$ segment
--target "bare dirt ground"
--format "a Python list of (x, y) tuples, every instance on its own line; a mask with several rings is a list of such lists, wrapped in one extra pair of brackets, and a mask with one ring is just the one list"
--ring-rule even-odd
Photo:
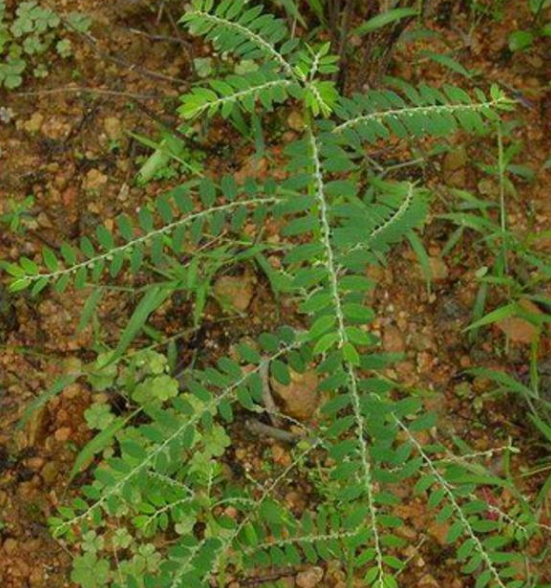
[[(18, 90), (0, 93), (0, 105), (11, 109), (12, 120), (0, 124), (0, 213), (11, 198), (20, 201), (31, 193), (35, 198), (32, 227), (22, 237), (0, 229), (0, 259), (16, 259), (23, 254), (32, 257), (44, 243), (54, 247), (125, 211), (132, 215), (141, 204), (175, 183), (173, 179), (138, 186), (134, 179), (146, 150), (127, 131), (155, 138), (161, 125), (175, 129), (178, 99), (192, 80), (192, 58), (207, 50), (184, 35), (175, 23), (179, 15), (174, 8), (156, 11), (143, 2), (77, 0), (54, 3), (63, 10), (75, 9), (93, 16), (92, 38), (74, 36), (75, 58), (54, 64), (53, 73), (43, 81), (31, 80)], [(60, 588), (69, 585), (71, 553), (50, 537), (46, 521), (70, 490), (65, 483), (77, 451), (89, 437), (82, 417), (92, 395), (83, 385), (76, 383), (37, 412), (23, 431), (15, 428), (27, 405), (56, 378), (90, 357), (91, 331), (75, 336), (80, 307), (77, 294), (58, 296), (48, 291), (36, 301), (24, 296), (10, 298), (0, 305), (0, 583), (3, 588)], [(432, 391), (431, 402), (440, 414), (445, 437), (460, 436), (480, 451), (505, 445), (510, 436), (521, 450), (512, 464), (524, 493), (531, 494), (542, 484), (542, 476), (522, 476), (545, 454), (519, 400), (483, 398), (485, 384), (462, 375), (467, 367), (489, 366), (520, 375), (526, 372), (531, 325), (518, 323), (511, 337), (511, 351), (505, 355), (503, 325), (493, 326), (471, 344), (462, 330), (469, 322), (476, 292), (475, 270), (484, 265), (487, 252), (470, 237), (462, 241), (450, 257), (439, 258), (451, 228), (434, 217), (425, 234), (425, 244), (431, 256), (436, 281), (429, 293), (409, 248), (401, 246), (393, 262), (373, 275), (379, 284), (374, 296), (379, 315), (376, 325), (385, 350), (406, 354), (390, 373), (405, 385)], [(520, 160), (537, 172), (534, 181), (516, 181), (518, 198), (509, 203), (508, 220), (514, 230), (549, 230), (551, 214), (551, 171), (541, 169), (551, 150), (551, 66), (548, 44), (525, 54), (509, 54), (506, 36), (528, 18), (522, 1), (510, 2), (503, 23), (483, 21), (470, 32), (466, 14), (442, 10), (430, 25), (443, 36), (439, 41), (418, 41), (434, 51), (446, 46), (468, 67), (478, 71), (484, 84), (499, 82), (522, 100), (513, 116), (520, 123), (513, 134), (524, 144)], [(470, 586), (468, 579), (457, 580), (453, 552), (442, 545), (447, 530), (427, 523), (428, 515), (421, 503), (407, 502), (401, 508), (409, 526), (402, 531), (415, 546), (403, 584), (411, 586), (460, 588)], [(449, 186), (476, 191), (496, 189), (474, 163), (486, 160), (496, 144), (472, 139), (456, 148), (454, 156), (436, 157), (423, 172), (428, 183), (444, 200)], [(213, 131), (207, 166), (221, 166), (239, 173), (247, 169), (250, 150), (226, 127)], [(431, 61), (417, 62), (408, 48), (396, 53), (392, 73), (437, 84), (451, 74)], [(246, 324), (217, 325), (218, 306), (209, 304), (210, 326), (202, 335), (201, 352), (206, 361), (210, 350), (231, 342), (232, 334), (246, 332)], [(275, 443), (260, 444), (245, 439), (235, 458), (261, 466), (261, 459), (285, 460), (286, 448)], [(133, 301), (112, 297), (101, 307), (105, 328), (114, 341)], [(255, 279), (248, 312), (259, 325), (274, 314), (267, 286)], [(188, 326), (185, 309), (175, 308), (162, 320), (169, 335)], [(287, 497), (299, 508), (310, 500), (307, 486)], [(324, 586), (339, 586), (343, 576), (338, 569), (327, 572)], [(511, 497), (504, 493), (490, 498), (506, 508)], [(543, 336), (542, 358), (549, 354), (550, 339)], [(539, 242), (544, 251), (551, 251), (551, 240)], [(537, 553), (542, 545), (530, 546)]]

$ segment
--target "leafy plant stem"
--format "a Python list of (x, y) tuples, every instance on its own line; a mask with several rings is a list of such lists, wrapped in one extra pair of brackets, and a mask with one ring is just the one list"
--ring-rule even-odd
[[(309, 129), (309, 138), (314, 168), (314, 183), (315, 197), (318, 203), (318, 212), (321, 225), (321, 239), (325, 252), (325, 261), (329, 277), (331, 294), (338, 327), (339, 346), (342, 351), (348, 342), (341, 299), (338, 287), (338, 271), (331, 241), (331, 234), (320, 154), (316, 138), (312, 129)], [(384, 568), (377, 521), (377, 510), (374, 498), (370, 460), (365, 433), (365, 422), (361, 411), (357, 377), (354, 366), (347, 360), (345, 360), (345, 368), (349, 383), (357, 429), (357, 435), (363, 471), (363, 478), (370, 516), (370, 525), (373, 537), (378, 573), (377, 583), (380, 588), (384, 587)]]

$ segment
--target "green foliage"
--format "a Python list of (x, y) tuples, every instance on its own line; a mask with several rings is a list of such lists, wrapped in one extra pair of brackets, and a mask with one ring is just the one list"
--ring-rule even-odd
[(6, 225), (11, 232), (18, 233), (23, 233), (27, 226), (31, 217), (30, 210), (34, 204), (34, 196), (28, 196), (20, 202), (17, 202), (10, 198), (7, 203), (7, 211), (0, 215), (0, 224)]
[(532, 23), (530, 28), (525, 30), (515, 30), (509, 36), (508, 43), (510, 51), (514, 52), (525, 51), (533, 47), (539, 40), (551, 37), (551, 17), (544, 18), (545, 14), (549, 14), (549, 10), (551, 3), (549, 0), (529, 0), (528, 4), (533, 17)]
[(504, 15), (507, 0), (469, 0), (468, 3), (471, 15), (474, 20), (479, 20), (482, 18), (490, 18), (496, 21), (501, 21)]
[[(541, 292), (541, 285), (548, 282), (551, 271), (551, 266), (546, 255), (538, 251), (537, 243), (545, 237), (546, 233), (529, 232), (522, 234), (507, 226), (508, 199), (517, 197), (515, 181), (531, 182), (534, 173), (530, 168), (515, 161), (523, 146), (512, 138), (513, 125), (510, 129), (500, 124), (497, 128), (497, 156), (490, 161), (478, 163), (481, 170), (487, 174), (489, 185), (497, 187), (496, 199), (478, 197), (465, 190), (452, 190), (455, 211), (440, 215), (457, 226), (444, 249), (446, 254), (452, 252), (460, 240), (473, 233), (480, 238), (476, 246), (492, 255), (492, 264), (480, 266), (476, 273), (479, 288), (476, 305), (473, 309), (473, 322), (468, 328), (473, 338), (484, 327), (512, 317), (522, 318), (541, 330), (550, 320), (551, 300)], [(500, 299), (500, 305), (488, 311), (489, 299), (492, 294)], [(526, 302), (539, 305), (541, 312), (534, 312)], [(504, 145), (504, 139), (509, 139), (509, 146)], [(513, 268), (523, 267), (522, 273)]]
[(379, 14), (375, 16), (357, 28), (355, 32), (360, 35), (366, 34), (405, 18), (412, 16), (418, 16), (419, 12), (416, 8), (409, 8), (406, 7), (402, 8), (395, 8)]
[[(230, 52), (259, 66), (238, 80), (233, 74), (193, 88), (182, 100), (182, 116), (246, 120), (290, 103), (301, 108), (305, 130), (284, 148), (285, 178), (237, 183), (231, 175), (191, 180), (139, 212), (137, 222), (122, 215), (113, 233), (101, 224), (93, 241), (85, 236), (77, 247), (64, 245), (58, 253), (44, 248), (41, 260), (24, 259), (3, 267), (12, 278), (12, 291), (30, 289), (34, 296), (51, 284), (60, 294), (70, 287), (99, 287), (123, 273), (129, 278), (160, 273), (168, 279), (146, 289), (114, 350), (103, 355), (89, 371), (96, 389), (114, 389), (125, 398), (129, 413), (124, 424), (107, 408), (92, 408), (86, 417), (92, 427), (107, 426), (84, 450), (86, 458), (100, 456), (91, 482), (50, 521), (55, 536), (80, 546), (72, 579), (85, 588), (207, 587), (216, 582), (223, 586), (228, 569), (238, 578), (263, 568), (284, 568), (333, 560), (346, 562), (350, 578), (359, 577), (364, 586), (395, 588), (406, 563), (395, 555), (405, 542), (396, 531), (403, 523), (395, 508), (400, 502), (395, 487), (413, 487), (438, 522), (449, 526), (447, 542), (456, 545), (463, 572), (480, 587), (519, 588), (529, 584), (518, 578), (527, 539), (536, 529), (535, 519), (522, 499), (510, 515), (486, 504), (477, 494), (479, 484), (511, 488), (468, 455), (450, 456), (442, 444), (420, 442), (436, 425), (435, 415), (378, 373), (391, 359), (376, 352), (377, 339), (369, 329), (375, 313), (365, 302), (372, 285), (365, 268), (389, 260), (391, 248), (422, 227), (431, 195), (413, 182), (384, 179), (365, 165), (366, 146), (388, 139), (439, 138), (457, 130), (480, 133), (512, 104), (497, 87), (488, 96), (477, 90), (474, 97), (457, 88), (415, 88), (403, 82), (365, 96), (340, 97), (332, 80), (336, 59), (325, 45), (313, 47), (290, 35), (284, 22), (243, 0), (194, 0), (181, 20), (194, 34), (204, 36), (218, 52)], [(187, 368), (179, 382), (173, 378), (162, 355), (149, 352), (130, 357), (127, 351), (151, 316), (175, 290), (199, 272), (200, 249), (215, 235), (244, 240), (243, 225), (260, 228), (268, 218), (274, 219), (289, 247), (281, 249), (278, 285), (297, 302), (304, 329), (284, 327), (237, 346), (229, 357), (220, 357), (214, 365)], [(273, 416), (303, 433), (291, 450), (291, 461), (263, 481), (229, 472), (231, 438), (244, 415)], [(266, 372), (285, 385), (292, 371), (301, 372), (314, 368), (327, 399), (314, 430), (263, 403)], [(298, 518), (280, 498), (282, 485), (328, 461), (333, 464), (316, 500)], [(257, 245), (249, 237), (241, 260), (255, 258)], [(171, 537), (166, 543), (152, 539), (166, 533)]]
[(32, 70), (35, 77), (43, 77), (49, 73), (42, 58), (53, 48), (61, 58), (69, 58), (72, 54), (71, 41), (65, 36), (67, 31), (76, 30), (82, 32), (87, 31), (91, 22), (90, 17), (77, 13), (71, 13), (62, 20), (58, 14), (49, 8), (41, 6), (36, 0), (29, 0), (18, 3), (14, 13), (9, 13), (6, 7), (5, 0), (0, 0), (0, 64), (0, 85), (9, 90), (19, 87), (23, 82), (25, 74)]

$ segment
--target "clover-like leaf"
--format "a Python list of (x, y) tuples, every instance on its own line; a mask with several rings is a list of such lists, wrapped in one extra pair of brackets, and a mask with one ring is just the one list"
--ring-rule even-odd
[(110, 576), (110, 567), (108, 561), (102, 559), (98, 559), (95, 553), (90, 552), (75, 558), (73, 564), (73, 570), (71, 574), (71, 580), (79, 584), (84, 588), (101, 588), (108, 583)]
[(115, 417), (111, 411), (110, 405), (106, 404), (95, 403), (84, 412), (85, 419), (88, 425), (91, 429), (103, 430), (113, 421)]

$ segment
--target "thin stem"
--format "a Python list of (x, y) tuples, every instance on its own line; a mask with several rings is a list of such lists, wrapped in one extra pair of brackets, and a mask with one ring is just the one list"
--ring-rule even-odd
[[(188, 430), (198, 424), (206, 414), (210, 414), (218, 408), (222, 402), (229, 398), (248, 381), (253, 374), (258, 373), (261, 368), (262, 363), (252, 371), (245, 374), (207, 403), (191, 417), (186, 419), (174, 432), (166, 437), (162, 443), (150, 450), (147, 456), (122, 477), (112, 486), (105, 491), (100, 498), (80, 514), (76, 515), (71, 519), (60, 524), (56, 529), (57, 533), (62, 532), (66, 529), (90, 517), (99, 508), (107, 502), (110, 498), (119, 494), (128, 482), (145, 469), (177, 439), (181, 438)], [(275, 353), (268, 361), (273, 361), (287, 353), (296, 346), (296, 344), (284, 348)]]
[(31, 283), (41, 279), (52, 280), (56, 280), (65, 275), (76, 273), (79, 269), (92, 267), (97, 264), (108, 260), (118, 254), (125, 253), (134, 247), (145, 243), (159, 236), (167, 235), (179, 226), (193, 222), (195, 220), (217, 212), (229, 211), (241, 206), (247, 206), (251, 204), (256, 204), (274, 202), (279, 202), (279, 198), (271, 197), (269, 198), (259, 198), (243, 201), (231, 202), (227, 204), (215, 207), (187, 216), (148, 233), (140, 237), (112, 249), (104, 253), (70, 267), (48, 273), (40, 273), (36, 275), (27, 275), (18, 279), (23, 280), (27, 280)]
[[(331, 231), (321, 163), (321, 157), (316, 139), (312, 131), (310, 131), (310, 143), (314, 167), (313, 177), (314, 175), (315, 197), (318, 203), (319, 218), (322, 232), (321, 241), (325, 250), (325, 262), (329, 276), (329, 287), (337, 320), (339, 343), (341, 349), (348, 341), (344, 318), (343, 307), (338, 287), (338, 270), (331, 240)], [(363, 472), (363, 480), (370, 516), (370, 526), (373, 537), (375, 553), (378, 571), (378, 588), (384, 588), (384, 569), (383, 556), (377, 522), (377, 508), (375, 503), (370, 458), (366, 438), (366, 423), (361, 411), (358, 381), (354, 365), (345, 360), (345, 367), (348, 378), (352, 401), (354, 415), (356, 423), (357, 435)]]
[(503, 140), (501, 124), (497, 123), (498, 162), (499, 180), (500, 219), (502, 251), (504, 267), (506, 273), (508, 273), (508, 263), (506, 235), (507, 229), (506, 203), (505, 194), (505, 182), (506, 166), (505, 162)]
[(343, 88), (345, 81), (345, 75), (346, 71), (344, 65), (344, 59), (348, 36), (350, 23), (355, 6), (355, 0), (346, 0), (346, 2), (343, 13), (338, 51), (339, 62), (338, 81), (339, 87)]
[(454, 487), (447, 481), (434, 465), (433, 461), (427, 454), (417, 439), (400, 419), (393, 414), (395, 422), (407, 437), (409, 441), (415, 448), (423, 460), (423, 461), (444, 493), (462, 525), (464, 531), (473, 542), (474, 546), (487, 568), (490, 572), (499, 588), (506, 588), (495, 566), (479, 538), (474, 531), (469, 520), (457, 500), (453, 491)]
[(268, 42), (262, 37), (239, 23), (223, 18), (214, 15), (203, 11), (196, 10), (186, 13), (186, 18), (192, 19), (195, 15), (217, 26), (222, 25), (237, 32), (257, 45), (263, 51), (275, 59), (289, 76), (296, 79), (296, 76), (290, 63)]
[(433, 105), (394, 109), (381, 112), (375, 112), (360, 116), (349, 120), (336, 127), (332, 132), (339, 133), (347, 129), (372, 120), (382, 120), (394, 117), (398, 118), (412, 116), (416, 114), (427, 114), (436, 112), (451, 113), (462, 111), (476, 111), (490, 108), (503, 103), (508, 99), (500, 98), (498, 99), (480, 103), (470, 104)]

